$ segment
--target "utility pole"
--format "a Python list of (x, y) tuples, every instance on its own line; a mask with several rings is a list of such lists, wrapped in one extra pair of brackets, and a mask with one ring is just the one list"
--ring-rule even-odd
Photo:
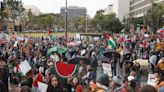
[(85, 32), (87, 32), (87, 13), (85, 16)]
[(67, 20), (68, 22), (67, 17), (68, 10), (67, 7), (67, 0), (66, 1), (66, 6), (65, 10), (66, 18), (65, 22), (66, 26), (65, 24), (66, 31), (65, 29), (66, 32), (65, 33), (66, 43), (68, 39), (67, 38), (67, 33), (68, 27), (67, 29), (68, 25), (67, 27)]

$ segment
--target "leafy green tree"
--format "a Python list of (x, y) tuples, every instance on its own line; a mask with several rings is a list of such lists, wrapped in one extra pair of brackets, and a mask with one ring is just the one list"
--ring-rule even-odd
[(79, 31), (83, 32), (81, 31), (85, 31), (85, 17), (81, 16), (82, 17), (74, 17), (72, 21), (72, 26), (74, 30), (75, 28), (75, 31), (79, 32)]
[(163, 26), (164, 22), (163, 20), (164, 18), (163, 19), (164, 13), (164, 4), (156, 4), (152, 2), (152, 8), (150, 8), (147, 12), (144, 17), (144, 21), (146, 25), (147, 25), (151, 28), (154, 33), (160, 28)]
[(117, 17), (116, 19), (114, 14), (113, 16), (112, 14), (110, 15), (106, 15), (106, 18), (104, 22), (104, 25), (102, 25), (104, 29), (104, 30), (109, 31), (113, 33), (113, 32), (116, 33), (120, 32), (123, 28), (123, 26)]
[(102, 27), (104, 18), (103, 12), (105, 12), (103, 10), (99, 10), (99, 12), (98, 10), (95, 16), (91, 21), (91, 24), (93, 28), (95, 28), (96, 31), (102, 31)]
[(103, 10), (99, 10), (101, 11), (98, 11), (94, 18), (93, 18), (91, 22), (93, 26), (94, 27), (98, 30), (96, 31), (107, 31), (111, 32), (116, 33), (120, 32), (123, 27), (123, 26), (118, 18), (115, 17), (117, 16), (113, 13), (106, 15), (103, 14)]
[(138, 23), (140, 25), (144, 25), (144, 18), (142, 17), (135, 18), (131, 17), (133, 18), (130, 17), (128, 18), (127, 18), (123, 20), (124, 24), (124, 28), (125, 32), (129, 32), (131, 27), (132, 24), (136, 30)]
[(35, 29), (41, 30), (45, 30), (49, 27), (53, 29), (55, 29), (56, 26), (57, 28), (57, 30), (64, 27), (64, 19), (59, 15), (51, 13), (47, 14), (42, 14), (38, 16), (36, 16), (32, 15), (32, 13), (29, 9), (28, 16), (28, 20), (29, 18), (28, 23), (30, 29), (34, 29), (37, 30)]
[(19, 0), (14, 0), (10, 1), (12, 0), (6, 0), (8, 1), (4, 1), (6, 5), (7, 11), (8, 9), (8, 13), (7, 17), (11, 17), (9, 18), (13, 19), (14, 22), (16, 18), (17, 19), (19, 16), (22, 20), (22, 15), (24, 14), (25, 8), (23, 6), (23, 2), (21, 0), (17, 1)]

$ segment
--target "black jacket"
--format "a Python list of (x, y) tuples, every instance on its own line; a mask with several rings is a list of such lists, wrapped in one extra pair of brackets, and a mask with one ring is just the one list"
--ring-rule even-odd
[(3, 83), (6, 87), (8, 91), (8, 81), (9, 73), (9, 69), (6, 67), (5, 66), (1, 72), (2, 72), (2, 75), (0, 76)]

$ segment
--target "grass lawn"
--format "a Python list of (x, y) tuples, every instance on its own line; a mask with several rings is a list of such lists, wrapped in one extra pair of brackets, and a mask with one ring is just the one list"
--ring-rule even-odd
[[(22, 33), (19, 35), (24, 35), (25, 34), (32, 37), (48, 37), (48, 34), (46, 33)], [(65, 35), (64, 31), (62, 34), (62, 32), (58, 33), (60, 32), (56, 33), (52, 33), (53, 36), (58, 37), (65, 36)], [(68, 37), (75, 37), (76, 35), (76, 33), (68, 33)]]

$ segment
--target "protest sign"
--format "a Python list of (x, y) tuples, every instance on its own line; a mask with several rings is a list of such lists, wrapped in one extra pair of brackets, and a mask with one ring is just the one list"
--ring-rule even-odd
[(112, 76), (111, 65), (112, 64), (102, 63), (103, 69), (104, 74), (108, 74), (108, 76)]
[(149, 64), (149, 63), (147, 59), (143, 60), (145, 59), (138, 59), (133, 61), (134, 64), (138, 63), (142, 66), (148, 66)]
[(14, 46), (15, 47), (17, 47), (18, 43), (18, 41), (15, 41)]
[(27, 60), (26, 59), (23, 63), (22, 61), (19, 67), (21, 71), (23, 74), (23, 75), (27, 75), (25, 74), (27, 73), (31, 70), (31, 66), (29, 64)]
[(149, 74), (147, 84), (150, 85), (155, 86), (156, 82), (156, 78), (154, 74)]
[(4, 44), (9, 42), (10, 38), (6, 33), (0, 32), (0, 44)]
[(148, 38), (149, 36), (149, 34), (145, 34), (144, 37)]
[(46, 92), (47, 91), (48, 85), (44, 83), (38, 82), (38, 88), (39, 92)]

